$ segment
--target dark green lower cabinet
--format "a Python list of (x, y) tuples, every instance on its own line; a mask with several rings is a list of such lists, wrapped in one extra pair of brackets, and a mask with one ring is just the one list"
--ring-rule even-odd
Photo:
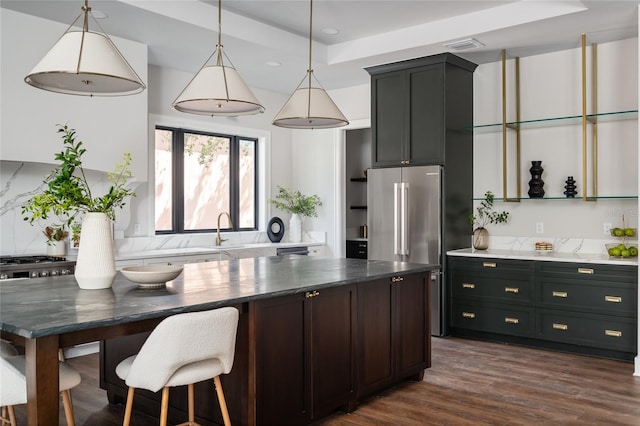
[(451, 299), (450, 330), (451, 334), (536, 346), (618, 359), (632, 360), (637, 351), (637, 311), (638, 289), (637, 266), (629, 265), (587, 264), (567, 262), (537, 261), (449, 256), (448, 282)]

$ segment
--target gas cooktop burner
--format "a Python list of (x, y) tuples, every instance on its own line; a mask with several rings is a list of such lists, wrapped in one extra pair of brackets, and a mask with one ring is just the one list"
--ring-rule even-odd
[(32, 255), (28, 256), (0, 256), (0, 265), (10, 265), (31, 264), (35, 264), (57, 262), (62, 262), (66, 261), (66, 257), (60, 257), (41, 255)]

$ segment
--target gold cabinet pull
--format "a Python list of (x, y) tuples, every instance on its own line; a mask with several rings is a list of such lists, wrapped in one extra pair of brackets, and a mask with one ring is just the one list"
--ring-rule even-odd
[(473, 283), (462, 283), (462, 288), (471, 289), (475, 289), (475, 284)]
[(392, 282), (394, 283), (403, 281), (404, 279), (404, 278), (400, 276), (398, 277), (392, 277)]
[(568, 326), (565, 324), (557, 323), (553, 323), (552, 326), (553, 329), (566, 331), (567, 329), (568, 331)]
[(612, 330), (607, 329), (605, 330), (605, 334), (606, 336), (615, 337), (622, 337), (622, 331), (616, 330)]
[(618, 296), (613, 296), (605, 295), (605, 301), (608, 302), (617, 303), (621, 303), (622, 301), (622, 297)]
[(583, 274), (593, 274), (594, 272), (594, 270), (590, 268), (578, 268), (577, 271), (578, 273)]
[(498, 265), (494, 262), (483, 262), (483, 267), (495, 268)]
[(312, 298), (320, 295), (320, 292), (318, 291), (314, 291), (310, 292), (306, 292), (305, 295), (306, 298)]
[(505, 323), (510, 324), (517, 324), (519, 323), (519, 319), (517, 318), (505, 317), (504, 320)]
[(557, 291), (553, 291), (552, 294), (553, 297), (567, 298), (568, 297), (568, 293), (567, 292)]
[(507, 293), (512, 293), (516, 294), (519, 293), (519, 288), (507, 287), (505, 287), (504, 291)]
[(463, 318), (474, 319), (475, 317), (475, 313), (467, 312), (463, 312), (462, 315)]

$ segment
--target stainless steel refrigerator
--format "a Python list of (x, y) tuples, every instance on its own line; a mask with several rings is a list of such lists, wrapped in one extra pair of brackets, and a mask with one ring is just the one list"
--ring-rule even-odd
[(439, 265), (440, 269), (432, 272), (431, 295), (431, 321), (432, 335), (440, 336), (444, 334), (444, 295), (441, 269), (443, 264), (442, 259), (442, 226), (441, 201), (442, 166), (417, 166), (413, 167), (383, 168), (369, 169), (368, 174), (367, 196), (368, 254), (369, 260), (387, 260), (434, 264)]

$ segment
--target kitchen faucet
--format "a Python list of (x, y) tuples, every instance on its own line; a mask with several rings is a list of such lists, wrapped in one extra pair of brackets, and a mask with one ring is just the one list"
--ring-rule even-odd
[(225, 212), (223, 212), (218, 215), (217, 222), (217, 229), (216, 246), (221, 246), (222, 241), (227, 241), (227, 239), (222, 239), (220, 236), (220, 220), (223, 215), (226, 215), (228, 219), (230, 229), (231, 228), (233, 227), (231, 219), (229, 213)]

